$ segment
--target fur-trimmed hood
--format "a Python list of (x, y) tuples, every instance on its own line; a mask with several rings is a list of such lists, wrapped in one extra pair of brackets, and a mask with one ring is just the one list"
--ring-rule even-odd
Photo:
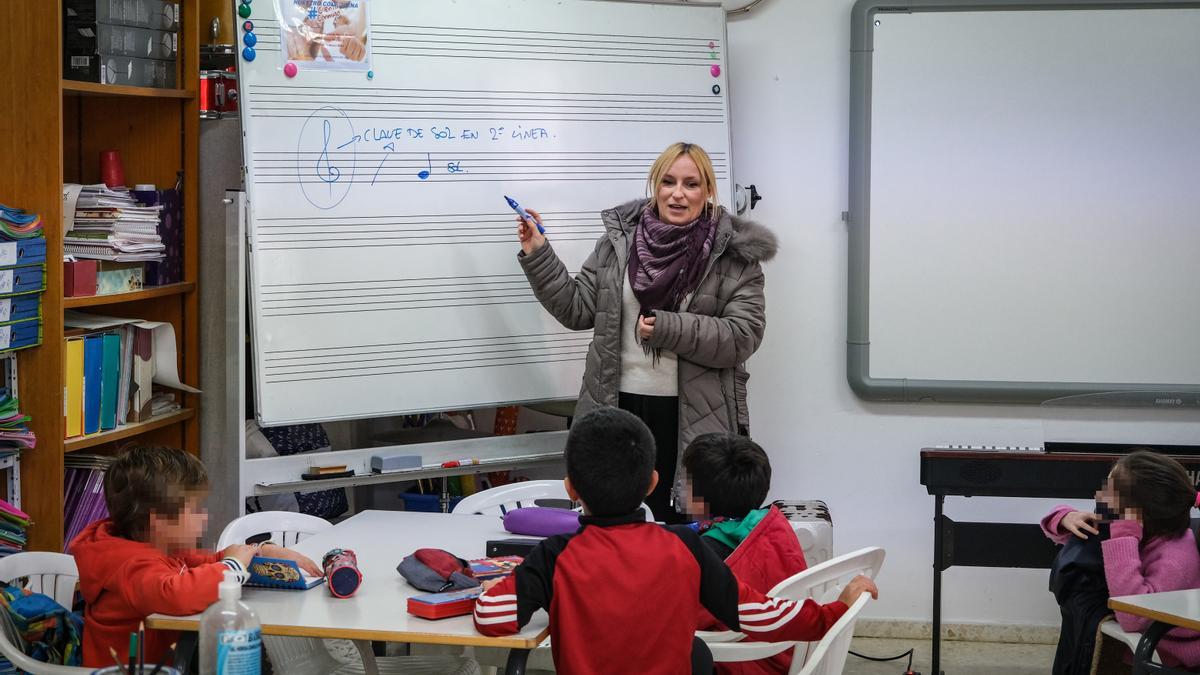
[[(755, 221), (733, 215), (723, 207), (718, 228), (718, 241), (724, 233), (728, 233), (728, 242), (725, 249), (728, 253), (748, 262), (764, 263), (774, 258), (778, 251), (778, 243), (776, 235), (767, 227)], [(607, 210), (602, 215), (608, 229), (618, 229), (624, 234), (629, 235), (635, 229), (646, 206), (650, 200), (643, 198), (630, 201)]]

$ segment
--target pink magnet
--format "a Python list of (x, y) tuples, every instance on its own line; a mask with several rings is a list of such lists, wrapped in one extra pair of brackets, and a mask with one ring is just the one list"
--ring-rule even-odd
[(714, 49), (716, 45), (715, 42), (711, 41), (707, 44), (710, 49)]
[(721, 73), (721, 68), (719, 64), (715, 64), (710, 67), (710, 72), (713, 77), (719, 77)]
[(295, 63), (289, 62), (284, 65), (283, 71), (286, 77), (291, 78), (295, 77), (298, 73), (298, 69)]

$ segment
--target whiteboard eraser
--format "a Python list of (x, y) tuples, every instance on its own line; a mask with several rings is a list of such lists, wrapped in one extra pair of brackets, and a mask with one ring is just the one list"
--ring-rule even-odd
[(372, 472), (377, 473), (384, 473), (396, 471), (421, 468), (422, 464), (422, 457), (418, 455), (396, 454), (379, 454), (371, 456), (370, 463)]

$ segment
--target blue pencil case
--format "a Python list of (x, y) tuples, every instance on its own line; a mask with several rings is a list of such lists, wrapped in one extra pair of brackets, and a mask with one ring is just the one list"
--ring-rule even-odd
[(41, 320), (36, 318), (0, 326), (0, 351), (8, 351), (22, 349), (38, 345), (41, 341)]
[(45, 268), (44, 264), (21, 266), (5, 269), (0, 269), (0, 297), (18, 294), (42, 291), (45, 287)]
[(46, 240), (42, 237), (0, 243), (0, 268), (5, 268), (13, 266), (46, 263)]
[(39, 293), (29, 293), (0, 299), (0, 324), (31, 319), (40, 318), (41, 298)]

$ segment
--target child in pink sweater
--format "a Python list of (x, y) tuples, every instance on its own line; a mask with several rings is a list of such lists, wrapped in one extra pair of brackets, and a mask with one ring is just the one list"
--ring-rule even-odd
[[(1200, 588), (1200, 550), (1193, 532), (1189, 529), (1191, 508), (1197, 508), (1200, 497), (1183, 466), (1169, 457), (1150, 450), (1138, 449), (1118, 460), (1096, 497), (1099, 510), (1111, 512), (1110, 537), (1101, 543), (1104, 572), (1110, 597), (1196, 588)], [(1044, 534), (1060, 545), (1073, 536), (1083, 539), (1100, 534), (1096, 527), (1103, 519), (1096, 513), (1076, 510), (1068, 506), (1057, 506), (1041, 522)], [(1200, 632), (1174, 628), (1158, 643), (1157, 651), (1167, 666), (1191, 668), (1200, 667)], [(1115, 617), (1124, 631), (1141, 632), (1149, 628), (1150, 620), (1118, 612)]]

